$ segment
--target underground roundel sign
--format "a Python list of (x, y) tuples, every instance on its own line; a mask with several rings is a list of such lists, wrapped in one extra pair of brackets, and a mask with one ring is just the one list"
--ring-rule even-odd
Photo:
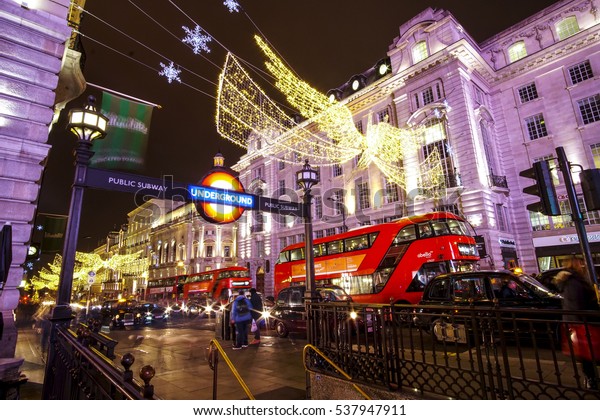
[(188, 186), (188, 192), (191, 198), (195, 203), (196, 208), (200, 215), (206, 220), (211, 223), (223, 224), (233, 222), (240, 218), (245, 209), (251, 209), (255, 207), (255, 201), (256, 197), (250, 194), (246, 194), (243, 186), (237, 177), (232, 173), (221, 170), (217, 170), (208, 174), (200, 181), (199, 185), (192, 185)]

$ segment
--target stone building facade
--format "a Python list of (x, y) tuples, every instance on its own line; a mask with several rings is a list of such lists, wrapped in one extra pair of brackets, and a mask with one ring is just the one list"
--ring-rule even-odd
[(0, 285), (0, 311), (3, 327), (0, 339), (0, 358), (14, 358), (17, 334), (13, 312), (17, 305), (19, 297), (18, 287), (23, 276), (22, 268), (30, 242), (43, 170), (50, 148), (47, 142), (52, 123), (64, 104), (82, 92), (83, 80), (79, 66), (79, 55), (68, 48), (72, 30), (68, 23), (76, 24), (79, 18), (70, 7), (70, 0), (60, 0), (40, 2), (24, 2), (1, 0), (0, 5), (0, 25), (2, 29), (0, 36), (0, 86), (0, 184), (0, 225), (8, 224), (12, 225), (12, 260), (6, 281)]
[[(419, 124), (426, 126), (422, 145), (418, 151), (406, 157), (403, 163), (410, 177), (404, 190), (388, 180), (374, 164), (360, 170), (356, 158), (339, 165), (319, 167), (321, 182), (314, 188), (313, 229), (316, 238), (367, 224), (375, 224), (402, 216), (434, 210), (449, 210), (464, 216), (483, 240), (485, 255), (479, 267), (500, 269), (520, 266), (529, 273), (557, 266), (572, 253), (580, 253), (562, 176), (554, 169), (555, 184), (563, 212), (562, 216), (550, 217), (528, 211), (525, 206), (535, 198), (521, 193), (532, 182), (518, 175), (538, 160), (547, 159), (556, 168), (556, 147), (563, 147), (570, 161), (585, 168), (600, 168), (600, 90), (599, 19), (594, 0), (562, 0), (483, 42), (478, 44), (449, 11), (429, 8), (400, 26), (399, 35), (391, 43), (387, 55), (371, 69), (357, 75), (327, 93), (350, 109), (357, 129), (363, 132), (367, 125), (386, 121), (397, 127)], [(239, 258), (252, 264), (253, 269), (264, 273), (265, 293), (272, 291), (274, 267), (280, 248), (304, 240), (304, 228), (300, 219), (256, 213), (241, 219), (239, 230)], [(304, 162), (304, 156), (295, 156), (296, 165), (264, 156), (263, 146), (271, 141), (254, 132), (247, 152), (234, 167), (248, 192), (271, 197), (286, 196), (297, 200), (302, 195), (295, 183), (295, 174)], [(424, 193), (422, 172), (428, 155), (435, 150), (440, 154), (446, 188), (444, 195), (435, 198)], [(600, 213), (583, 208), (590, 246), (596, 262), (600, 262)], [(307, 131), (318, 131), (314, 122), (306, 120), (300, 126)]]

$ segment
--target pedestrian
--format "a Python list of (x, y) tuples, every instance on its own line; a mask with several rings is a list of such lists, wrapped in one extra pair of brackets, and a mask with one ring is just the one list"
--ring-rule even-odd
[(243, 290), (240, 289), (238, 297), (233, 301), (231, 313), (231, 323), (235, 325), (235, 342), (233, 349), (235, 350), (248, 347), (248, 326), (252, 319), (252, 304), (245, 296)]
[[(562, 296), (562, 309), (570, 311), (575, 310), (586, 310), (595, 311), (597, 314), (590, 316), (570, 314), (564, 314), (561, 318), (565, 321), (573, 323), (570, 327), (574, 327), (581, 323), (587, 324), (588, 329), (597, 328), (588, 323), (600, 321), (600, 307), (595, 289), (588, 278), (583, 260), (577, 257), (574, 257), (564, 265), (564, 269), (557, 273), (553, 280), (557, 290)], [(596, 370), (595, 361), (589, 360), (581, 359), (582, 370), (584, 375), (586, 388), (591, 389), (598, 389), (598, 379)], [(562, 348), (569, 348), (568, 343), (564, 342), (568, 345)], [(596, 351), (600, 352), (600, 348)], [(597, 359), (600, 355), (596, 355)]]
[(257, 292), (255, 288), (250, 288), (250, 301), (253, 307), (252, 312), (252, 316), (253, 322), (256, 326), (254, 333), (254, 340), (249, 344), (254, 345), (260, 345), (260, 324), (262, 316), (263, 308), (263, 304), (261, 296)]

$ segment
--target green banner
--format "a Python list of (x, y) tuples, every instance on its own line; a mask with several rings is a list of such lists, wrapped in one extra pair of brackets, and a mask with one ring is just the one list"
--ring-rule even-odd
[(41, 247), (41, 251), (44, 253), (49, 253), (62, 252), (67, 221), (69, 217), (65, 216), (57, 216), (45, 215), (43, 226), (43, 235)]
[(94, 140), (93, 145), (94, 156), (92, 157), (90, 166), (98, 168), (137, 171), (143, 169), (153, 106), (129, 100), (103, 92), (101, 109), (103, 114), (109, 118), (106, 138)]

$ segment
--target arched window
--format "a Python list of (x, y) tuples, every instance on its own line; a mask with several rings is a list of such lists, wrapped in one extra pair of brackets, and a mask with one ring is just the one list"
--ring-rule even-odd
[(563, 40), (577, 33), (580, 29), (578, 25), (577, 19), (575, 16), (571, 16), (564, 19), (556, 24), (556, 29), (559, 40)]
[(524, 41), (518, 41), (513, 44), (508, 48), (509, 60), (512, 63), (521, 59), (527, 56), (527, 52)]
[(176, 242), (173, 240), (171, 243), (171, 248), (169, 256), (169, 262), (173, 262), (176, 258)]
[(412, 50), (413, 58), (413, 63), (415, 64), (423, 60), (428, 57), (428, 54), (427, 45), (426, 41), (421, 41), (416, 44), (415, 45)]
[(495, 162), (493, 148), (488, 129), (487, 124), (482, 120), (480, 123), (480, 128), (481, 132), (484, 151), (488, 167), (489, 173), (491, 175), (497, 174), (495, 167)]

